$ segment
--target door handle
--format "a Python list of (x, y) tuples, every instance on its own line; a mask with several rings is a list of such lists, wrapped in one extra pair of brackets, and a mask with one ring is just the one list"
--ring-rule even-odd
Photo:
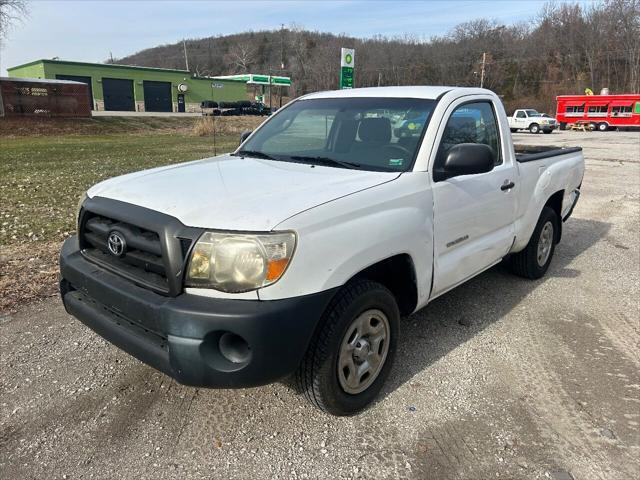
[(515, 186), (515, 183), (512, 181), (508, 181), (508, 180), (499, 188), (503, 191), (509, 190)]

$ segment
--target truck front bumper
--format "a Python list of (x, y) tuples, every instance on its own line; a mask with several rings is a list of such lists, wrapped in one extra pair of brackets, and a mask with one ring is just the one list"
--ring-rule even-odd
[(221, 299), (189, 294), (167, 297), (143, 288), (86, 260), (80, 252), (77, 237), (72, 237), (64, 243), (60, 257), (61, 280), (60, 285), (61, 296), (66, 310), (107, 340), (140, 360), (172, 377), (182, 384), (202, 387), (223, 388), (238, 388), (262, 385), (276, 381), (294, 372), (302, 358), (323, 312), (336, 290), (330, 290), (312, 295), (270, 301)]

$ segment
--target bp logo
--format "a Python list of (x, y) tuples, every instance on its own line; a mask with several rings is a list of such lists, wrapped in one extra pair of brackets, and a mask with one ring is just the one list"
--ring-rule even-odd
[(350, 65), (352, 63), (353, 59), (352, 55), (351, 53), (347, 53), (345, 56), (345, 62)]

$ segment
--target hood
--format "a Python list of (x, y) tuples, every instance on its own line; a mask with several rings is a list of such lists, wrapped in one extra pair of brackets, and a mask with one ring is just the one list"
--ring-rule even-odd
[(187, 226), (228, 230), (269, 231), (286, 219), (300, 212), (343, 196), (387, 182), (400, 176), (398, 172), (375, 172), (255, 159), (225, 155), (193, 162), (147, 170), (113, 178), (100, 183), (90, 189), (87, 195), (109, 198), (151, 209), (175, 217)]

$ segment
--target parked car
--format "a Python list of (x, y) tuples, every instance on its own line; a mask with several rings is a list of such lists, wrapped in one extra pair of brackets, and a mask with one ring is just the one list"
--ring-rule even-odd
[(542, 114), (533, 109), (519, 109), (514, 112), (513, 116), (508, 117), (509, 126), (512, 133), (514, 133), (520, 130), (527, 130), (532, 133), (538, 133), (542, 131), (547, 134), (552, 133), (555, 128), (557, 128), (557, 123), (555, 119), (545, 114)]
[[(292, 376), (312, 404), (335, 415), (351, 415), (367, 407), (376, 397), (390, 371), (399, 342), (400, 319), (506, 258), (518, 276), (537, 280), (547, 272), (563, 228), (578, 199), (584, 171), (581, 149), (552, 147), (515, 151), (500, 97), (485, 89), (446, 87), (384, 87), (323, 92), (304, 96), (285, 106), (244, 139), (236, 152), (198, 161), (157, 168), (108, 179), (90, 188), (80, 201), (77, 234), (63, 244), (60, 261), (62, 298), (67, 311), (112, 343), (184, 384), (200, 387), (233, 388), (263, 385)], [(409, 136), (394, 135), (391, 118), (429, 118)]]

